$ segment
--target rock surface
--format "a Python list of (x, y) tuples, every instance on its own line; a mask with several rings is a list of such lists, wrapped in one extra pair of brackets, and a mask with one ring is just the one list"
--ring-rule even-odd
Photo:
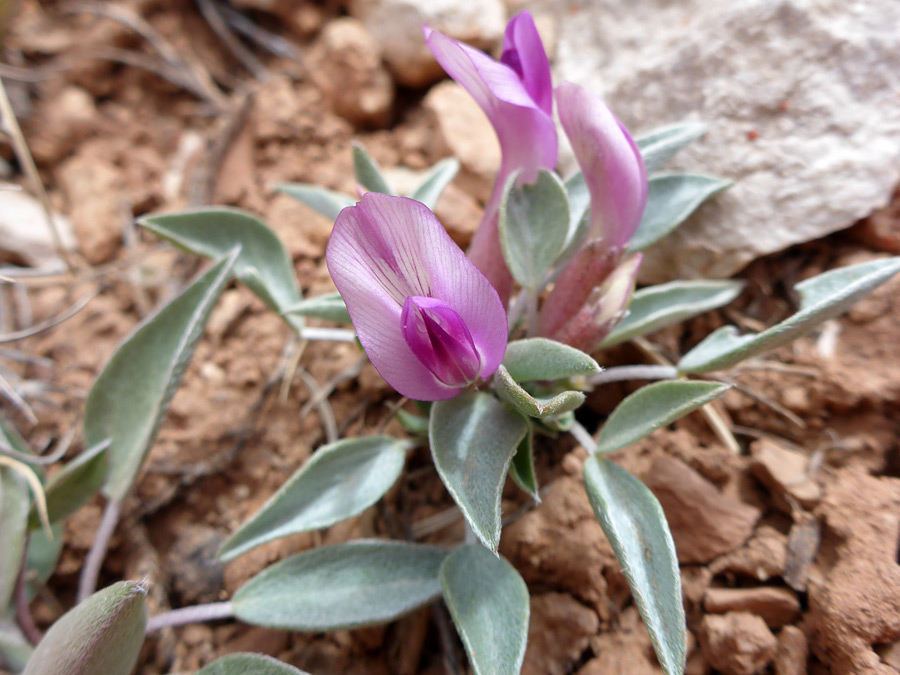
[(687, 118), (707, 121), (709, 133), (678, 156), (671, 168), (725, 176), (736, 182), (733, 188), (713, 200), (665, 242), (646, 252), (642, 273), (644, 281), (730, 275), (754, 258), (843, 228), (886, 204), (900, 177), (900, 110), (897, 99), (900, 81), (900, 4), (890, 0), (868, 2), (839, 0), (743, 0), (731, 3), (648, 1), (639, 12), (618, 1), (531, 0), (527, 5), (534, 10), (553, 9), (560, 18), (556, 80), (572, 80), (603, 96), (626, 125), (637, 133)]
[(361, 20), (383, 51), (384, 58), (397, 82), (406, 86), (421, 87), (442, 78), (444, 72), (434, 59), (424, 41), (422, 26), (426, 24), (456, 40), (465, 42), (481, 49), (490, 49), (502, 39), (506, 17), (503, 3), (499, 0), (353, 0), (349, 7), (351, 15)]

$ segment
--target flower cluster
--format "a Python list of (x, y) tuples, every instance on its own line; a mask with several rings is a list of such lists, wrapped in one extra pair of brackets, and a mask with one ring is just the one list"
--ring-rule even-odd
[(524, 11), (512, 19), (506, 29), (500, 61), (425, 26), (426, 43), (444, 69), (470, 93), (489, 118), (501, 143), (502, 161), (490, 199), (466, 257), (449, 238), (428, 208), (404, 198), (367, 194), (357, 206), (344, 209), (337, 219), (327, 253), (329, 270), (353, 320), (360, 340), (375, 367), (396, 390), (416, 400), (447, 399), (498, 369), (508, 340), (505, 308), (512, 295), (514, 281), (503, 255), (497, 223), (505, 186), (514, 174), (518, 185), (534, 182), (541, 170), (554, 170), (558, 157), (558, 138), (553, 116), (554, 103), (578, 161), (590, 199), (590, 223), (584, 241), (562, 268), (536, 322), (539, 334), (591, 352), (619, 319), (631, 296), (641, 256), (626, 254), (627, 244), (640, 223), (647, 197), (647, 176), (641, 155), (630, 134), (598, 97), (569, 82), (553, 90), (549, 62), (531, 15)]

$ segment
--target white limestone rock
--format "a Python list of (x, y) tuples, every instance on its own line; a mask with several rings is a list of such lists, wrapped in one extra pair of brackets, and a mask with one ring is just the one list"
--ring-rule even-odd
[(661, 125), (690, 119), (708, 122), (708, 134), (677, 156), (668, 168), (713, 174), (735, 180), (735, 186), (705, 205), (673, 235), (647, 252), (641, 276), (645, 283), (704, 276), (723, 277), (732, 274), (754, 258), (843, 228), (887, 203), (900, 174), (900, 4), (895, 0), (742, 0), (717, 4), (702, 0), (643, 0), (639, 3), (623, 3), (618, 0), (532, 0), (526, 4), (534, 11), (550, 11), (560, 18), (556, 79), (574, 81), (601, 95), (632, 131), (640, 133)]
[(364, 23), (367, 29), (380, 46), (386, 62), (398, 84), (414, 87), (421, 87), (441, 79), (443, 71), (433, 58), (424, 41), (422, 26), (426, 24), (452, 38), (489, 51), (501, 41), (506, 21), (506, 13), (502, 0), (352, 0), (349, 7), (350, 14)]

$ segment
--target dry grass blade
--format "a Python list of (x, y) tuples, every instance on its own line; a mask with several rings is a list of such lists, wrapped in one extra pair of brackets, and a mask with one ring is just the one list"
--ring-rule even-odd
[(48, 196), (41, 180), (36, 166), (15, 115), (4, 85), (0, 79), (0, 118), (5, 129), (9, 134), (17, 158), (40, 204), (44, 214), (47, 227), (52, 236), (56, 253), (65, 264), (69, 272), (74, 272), (75, 266), (63, 243), (62, 237), (53, 218)]
[(227, 22), (221, 13), (219, 8), (213, 0), (195, 0), (207, 23), (234, 57), (258, 80), (264, 80), (268, 78), (268, 69), (251, 51), (244, 46), (231, 30)]
[(99, 290), (82, 298), (62, 313), (52, 318), (28, 328), (4, 335), (0, 333), (0, 344), (12, 342), (30, 337), (36, 335), (65, 321), (73, 316), (83, 309), (89, 302), (99, 294)]
[(6, 466), (21, 476), (28, 484), (33, 494), (38, 514), (43, 528), (48, 539), (52, 540), (53, 536), (49, 521), (45, 494), (40, 481), (36, 474), (25, 463), (4, 455), (0, 455), (0, 466)]
[(36, 424), (38, 420), (34, 412), (31, 407), (9, 382), (1, 373), (0, 376), (0, 391), (14, 407), (16, 407), (32, 424)]
[(302, 60), (302, 53), (295, 45), (273, 32), (261, 27), (229, 5), (219, 5), (219, 9), (227, 22), (235, 31), (243, 35), (263, 49), (275, 55), (293, 60), (299, 64)]
[[(327, 442), (332, 443), (337, 442), (339, 435), (336, 419), (328, 401), (328, 397), (329, 393), (325, 393), (316, 380), (305, 370), (299, 370), (298, 374), (310, 392), (311, 396), (310, 404), (315, 399), (315, 406), (320, 416), (324, 429)], [(306, 416), (301, 412), (301, 420)]]

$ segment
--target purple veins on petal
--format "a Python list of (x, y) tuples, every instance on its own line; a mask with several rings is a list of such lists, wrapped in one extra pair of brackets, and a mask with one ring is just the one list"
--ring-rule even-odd
[(373, 365), (390, 385), (408, 398), (433, 401), (451, 398), (477, 379), (493, 375), (504, 357), (507, 341), (506, 312), (495, 289), (449, 236), (431, 210), (415, 200), (367, 192), (356, 206), (345, 208), (337, 218), (326, 252), (328, 269), (352, 319), (360, 341)]
[(464, 388), (478, 379), (483, 363), (467, 326), (457, 312), (442, 301), (427, 297), (411, 296), (406, 299), (402, 312), (401, 323), (405, 339), (412, 351), (440, 382), (452, 387)]

